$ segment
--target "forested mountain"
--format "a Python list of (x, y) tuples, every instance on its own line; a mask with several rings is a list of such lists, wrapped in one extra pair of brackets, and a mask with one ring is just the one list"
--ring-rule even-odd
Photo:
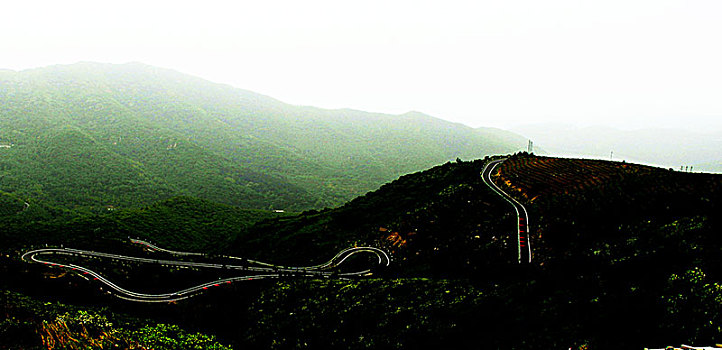
[(477, 130), (414, 112), (401, 115), (384, 115), (351, 110), (330, 110), (289, 105), (266, 96), (167, 70), (136, 63), (119, 65), (80, 63), (16, 72), (0, 70), (0, 190), (67, 208), (82, 206), (137, 206), (177, 195), (188, 195), (251, 208), (304, 209), (338, 205), (401, 175), (458, 158), (475, 158), (488, 154), (514, 151), (524, 145), (523, 138), (492, 130)]

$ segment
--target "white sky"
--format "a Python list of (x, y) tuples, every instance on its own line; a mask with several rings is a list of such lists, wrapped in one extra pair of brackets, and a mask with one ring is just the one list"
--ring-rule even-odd
[(92, 61), (119, 63), (138, 61), (195, 75), (275, 97), (289, 103), (332, 108), (346, 107), (377, 112), (399, 113), (415, 110), (472, 126), (508, 127), (537, 122), (564, 122), (582, 125), (599, 124), (626, 128), (683, 126), (695, 130), (722, 130), (722, 1), (549, 0), (463, 1), (326, 0), (180, 1), (127, 0), (121, 1), (25, 1), (5, 1), (0, 7), (0, 68), (18, 70), (48, 65)]

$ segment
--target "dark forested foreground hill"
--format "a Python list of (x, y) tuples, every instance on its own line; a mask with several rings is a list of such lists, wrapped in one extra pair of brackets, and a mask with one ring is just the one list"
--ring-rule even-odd
[[(183, 197), (138, 210), (122, 210), (45, 226), (41, 235), (31, 238), (38, 241), (59, 234), (97, 238), (100, 245), (104, 236), (121, 238), (136, 226), (139, 237), (180, 249), (198, 248), (216, 234), (213, 245), (222, 245), (226, 252), (272, 262), (305, 265), (327, 260), (338, 250), (355, 244), (380, 246), (392, 254), (392, 266), (370, 279), (344, 281), (295, 279), (247, 282), (172, 305), (141, 306), (100, 295), (90, 284), (67, 276), (42, 280), (42, 266), (19, 274), (5, 267), (4, 287), (43, 299), (49, 296), (78, 304), (79, 292), (90, 300), (144, 319), (171, 320), (185, 327), (217, 335), (221, 341), (237, 348), (429, 348), (452, 347), (489, 348), (556, 348), (595, 349), (659, 347), (674, 344), (714, 344), (722, 335), (718, 324), (722, 324), (722, 239), (719, 213), (722, 205), (722, 175), (685, 173), (624, 163), (540, 157), (517, 153), (499, 167), (492, 179), (530, 209), (532, 265), (517, 264), (514, 208), (485, 186), (479, 175), (486, 161), (447, 163), (419, 173), (407, 175), (338, 208), (274, 218), (272, 213), (251, 213)], [(15, 199), (7, 197), (9, 212), (22, 208)]]
[(520, 200), (530, 209), (532, 265), (517, 265), (514, 209), (484, 186), (479, 176), (484, 161), (452, 163), (402, 178), (338, 209), (261, 223), (240, 236), (235, 248), (247, 254), (257, 251), (299, 260), (305, 252), (318, 252), (356, 242), (375, 241), (393, 253), (394, 265), (387, 273), (397, 279), (338, 284), (321, 282), (282, 284), (263, 293), (252, 309), (264, 322), (252, 328), (248, 339), (270, 343), (281, 338), (288, 347), (300, 339), (310, 344), (322, 342), (324, 331), (331, 329), (338, 343), (359, 338), (359, 347), (425, 347), (462, 346), (474, 348), (591, 348), (595, 349), (661, 347), (679, 343), (714, 344), (721, 337), (722, 309), (718, 301), (722, 298), (722, 228), (719, 215), (722, 204), (722, 175), (684, 173), (658, 168), (615, 162), (537, 157), (521, 154), (511, 157), (493, 176), (500, 186)]
[(477, 158), (488, 154), (514, 152), (525, 144), (519, 136), (492, 129), (477, 130), (417, 113), (386, 115), (350, 110), (330, 110), (289, 105), (265, 96), (174, 72), (140, 64), (119, 65), (81, 63), (16, 72), (0, 71), (0, 190), (65, 208), (84, 206), (140, 206), (178, 195), (192, 196), (249, 208), (297, 210), (339, 205), (403, 174), (420, 170), (458, 158)]

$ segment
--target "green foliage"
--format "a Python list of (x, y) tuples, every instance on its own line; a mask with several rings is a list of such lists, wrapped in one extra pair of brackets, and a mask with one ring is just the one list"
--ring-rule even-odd
[[(681, 274), (672, 274), (669, 280), (664, 299), (667, 309), (665, 322), (671, 332), (677, 335), (688, 343), (712, 342), (722, 336), (722, 285), (716, 282), (710, 282), (709, 279), (699, 267), (695, 267)], [(683, 319), (686, 322), (678, 322)]]
[(188, 332), (175, 324), (157, 324), (149, 320), (137, 319), (113, 313), (105, 309), (83, 309), (58, 303), (42, 302), (20, 294), (2, 290), (3, 309), (6, 317), (0, 324), (0, 348), (38, 348), (42, 346), (59, 349), (91, 349), (116, 347), (167, 350), (185, 349), (210, 350), (225, 350), (231, 348), (216, 341), (215, 337), (200, 333)]
[(24, 210), (24, 204), (22, 200), (11, 194), (0, 191), (0, 217), (14, 215), (19, 213)]
[(139, 343), (152, 349), (165, 350), (185, 349), (204, 350), (228, 350), (232, 348), (216, 342), (214, 337), (199, 333), (188, 333), (176, 325), (160, 324), (154, 325), (147, 325), (130, 333), (130, 337)]
[(131, 236), (151, 239), (160, 246), (178, 250), (209, 252), (217, 251), (229, 245), (229, 242), (241, 232), (256, 222), (289, 215), (285, 213), (275, 213), (263, 210), (244, 209), (188, 197), (177, 197), (144, 208), (113, 211), (109, 216), (119, 223), (120, 228)]

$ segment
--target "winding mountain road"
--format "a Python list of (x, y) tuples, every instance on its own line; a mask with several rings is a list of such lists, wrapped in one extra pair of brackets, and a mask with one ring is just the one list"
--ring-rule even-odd
[(493, 182), (491, 177), (498, 165), (504, 162), (507, 158), (496, 160), (487, 163), (482, 172), (482, 178), (485, 184), (514, 207), (517, 217), (517, 224), (516, 226), (518, 246), (518, 261), (521, 265), (522, 262), (531, 263), (532, 259), (532, 252), (529, 237), (529, 219), (527, 210), (523, 205), (511, 196), (503, 191)]
[[(353, 247), (341, 251), (328, 261), (319, 265), (303, 267), (288, 267), (232, 256), (222, 256), (220, 257), (243, 262), (238, 265), (144, 258), (69, 248), (48, 248), (29, 251), (22, 255), (23, 260), (66, 269), (76, 273), (85, 279), (98, 281), (107, 287), (107, 292), (123, 299), (139, 302), (173, 302), (197, 295), (209, 289), (242, 281), (248, 281), (261, 279), (278, 278), (284, 275), (292, 275), (302, 277), (332, 277), (345, 278), (371, 275), (372, 269), (342, 273), (334, 270), (355, 254), (372, 254), (378, 258), (378, 267), (388, 267), (392, 261), (385, 251), (375, 247)], [(102, 258), (143, 263), (149, 263), (172, 266), (235, 270), (246, 272), (243, 276), (233, 277), (211, 281), (170, 293), (152, 294), (135, 292), (119, 286), (96, 271), (80, 265), (60, 263), (52, 260), (52, 256), (68, 256), (78, 258)], [(523, 205), (496, 185), (492, 180), (491, 176), (499, 165), (504, 162), (507, 158), (489, 161), (483, 169), (481, 176), (485, 184), (514, 207), (517, 217), (516, 232), (517, 230), (518, 263), (532, 263), (532, 253), (529, 238), (529, 219), (527, 210)], [(148, 250), (166, 253), (173, 256), (193, 256), (204, 257), (204, 253), (175, 251), (162, 248), (140, 239), (130, 239), (132, 243), (143, 245)]]
[[(371, 269), (342, 273), (332, 270), (342, 264), (351, 256), (363, 253), (376, 255), (378, 259), (378, 266), (385, 267), (390, 265), (390, 258), (386, 252), (378, 248), (372, 247), (354, 247), (343, 250), (327, 262), (319, 265), (307, 267), (286, 267), (235, 257), (225, 256), (224, 258), (241, 260), (247, 263), (242, 265), (235, 265), (143, 258), (107, 253), (67, 248), (48, 248), (29, 251), (22, 255), (23, 260), (66, 269), (76, 273), (85, 279), (98, 281), (106, 286), (108, 292), (120, 298), (138, 302), (170, 302), (185, 299), (201, 293), (211, 288), (218, 287), (236, 282), (273, 278), (278, 278), (284, 275), (292, 275), (302, 277), (332, 277), (345, 278), (369, 275), (373, 273)], [(52, 256), (67, 256), (85, 258), (105, 258), (117, 260), (159, 264), (167, 266), (179, 266), (244, 271), (252, 274), (211, 281), (170, 293), (156, 294), (139, 293), (122, 288), (97, 272), (79, 265), (53, 262)], [(141, 240), (131, 239), (133, 243), (140, 244), (151, 250), (160, 251), (177, 256), (203, 256), (203, 253), (182, 252), (163, 249)], [(253, 264), (262, 266), (248, 266)]]

